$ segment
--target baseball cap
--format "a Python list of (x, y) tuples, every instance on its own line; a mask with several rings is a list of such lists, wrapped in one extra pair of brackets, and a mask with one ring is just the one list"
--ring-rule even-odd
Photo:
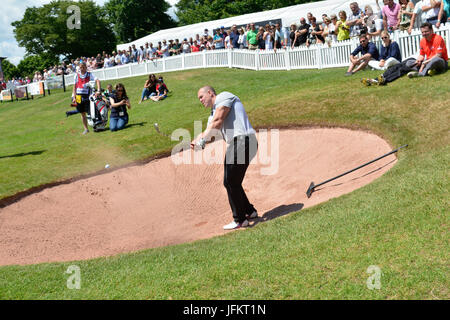
[(224, 29), (224, 26), (221, 26), (220, 29)]
[(337, 18), (336, 14), (331, 14), (330, 17), (330, 19)]

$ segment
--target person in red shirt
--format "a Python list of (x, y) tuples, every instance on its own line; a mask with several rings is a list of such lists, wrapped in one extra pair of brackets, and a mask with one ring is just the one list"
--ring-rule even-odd
[(420, 76), (433, 75), (438, 73), (445, 72), (448, 68), (448, 55), (446, 45), (444, 40), (441, 36), (434, 33), (432, 25), (429, 23), (423, 23), (420, 28), (423, 37), (420, 42), (420, 51), (419, 56), (416, 61), (416, 65), (420, 68), (418, 72), (413, 71), (407, 74), (409, 78)]
[(197, 42), (195, 40), (191, 46), (191, 52), (199, 52), (200, 50), (200, 48)]
[(159, 101), (164, 99), (167, 97), (168, 89), (166, 85), (163, 80), (163, 78), (164, 77), (160, 76), (157, 82), (156, 91), (157, 89), (157, 95), (149, 97), (154, 101)]

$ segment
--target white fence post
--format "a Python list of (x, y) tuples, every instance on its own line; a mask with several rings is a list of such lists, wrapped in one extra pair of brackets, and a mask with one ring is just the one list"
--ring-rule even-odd
[(166, 57), (164, 56), (162, 57), (163, 71), (161, 72), (165, 72), (166, 70)]
[(182, 53), (182, 68), (184, 71), (185, 67), (185, 53)]
[(322, 59), (321, 54), (321, 44), (316, 44), (315, 53), (316, 51), (316, 61), (317, 69), (322, 69), (323, 67)]
[(228, 48), (228, 54), (227, 52), (228, 62), (228, 67), (231, 68), (232, 68), (232, 49)]
[(203, 68), (206, 68), (207, 67), (206, 60), (206, 50), (203, 50), (202, 53), (202, 58)]
[(255, 59), (255, 66), (256, 70), (259, 70), (260, 68), (259, 50), (260, 49), (258, 49), (254, 50), (255, 54), (254, 53)]
[(291, 67), (289, 53), (288, 48), (286, 48), (284, 52), (284, 56), (286, 69), (287, 71), (291, 70)]

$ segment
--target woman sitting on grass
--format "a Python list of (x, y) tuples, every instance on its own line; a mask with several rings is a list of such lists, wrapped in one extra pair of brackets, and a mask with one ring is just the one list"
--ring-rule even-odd
[(131, 109), (131, 105), (129, 100), (125, 89), (122, 83), (117, 84), (115, 89), (116, 93), (114, 96), (110, 97), (111, 110), (110, 119), (110, 124), (109, 126), (111, 131), (115, 131), (123, 129), (128, 122), (129, 118), (128, 116), (127, 109)]
[(168, 89), (164, 82), (163, 81), (163, 77), (159, 77), (158, 82), (156, 88), (157, 94), (154, 96), (149, 97), (154, 101), (159, 101), (164, 99), (167, 97)]
[(146, 81), (143, 89), (141, 98), (139, 102), (138, 101), (139, 104), (148, 99), (150, 95), (151, 96), (152, 96), (156, 94), (156, 88), (157, 80), (155, 75), (154, 74), (150, 74), (148, 79)]

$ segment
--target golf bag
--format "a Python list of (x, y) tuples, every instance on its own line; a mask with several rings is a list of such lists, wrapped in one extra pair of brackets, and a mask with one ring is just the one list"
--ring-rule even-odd
[(87, 114), (87, 119), (88, 125), (93, 128), (94, 132), (101, 131), (105, 130), (107, 124), (109, 107), (108, 103), (103, 100), (101, 96), (97, 97), (93, 93), (89, 98), (90, 103), (90, 107)]

